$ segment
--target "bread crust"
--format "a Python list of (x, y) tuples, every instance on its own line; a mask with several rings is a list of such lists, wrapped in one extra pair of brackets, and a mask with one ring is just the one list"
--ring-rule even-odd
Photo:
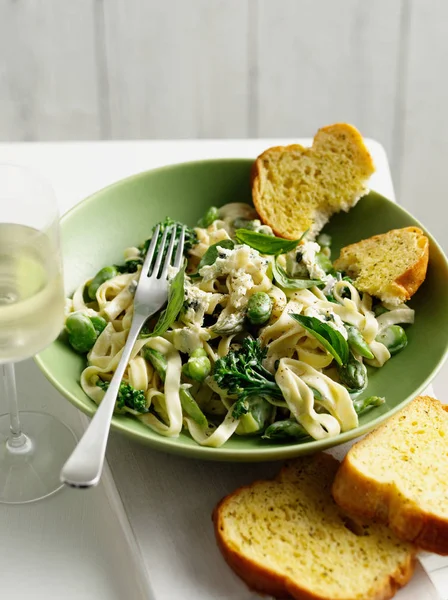
[[(286, 146), (277, 146), (269, 148), (259, 155), (252, 166), (250, 175), (252, 190), (252, 195), (253, 203), (262, 222), (271, 227), (275, 235), (288, 239), (296, 239), (296, 236), (287, 233), (279, 228), (276, 222), (268, 217), (263, 207), (261, 200), (261, 180), (264, 166), (263, 161), (269, 154), (279, 152), (283, 153), (299, 151), (305, 155), (312, 155), (318, 148), (326, 135), (335, 135), (348, 136), (352, 145), (356, 148), (358, 155), (362, 154), (362, 159), (364, 162), (366, 173), (372, 174), (375, 170), (373, 160), (369, 152), (364, 143), (363, 137), (355, 127), (346, 123), (336, 123), (321, 128), (315, 133), (312, 147), (304, 147), (298, 144), (293, 144)], [(365, 175), (367, 180), (369, 175)], [(360, 196), (365, 195), (360, 192)]]
[[(313, 593), (297, 584), (287, 576), (280, 575), (274, 571), (252, 560), (241, 554), (226, 540), (225, 527), (223, 515), (228, 502), (243, 491), (261, 482), (259, 480), (239, 488), (221, 500), (215, 508), (212, 516), (217, 544), (225, 560), (230, 567), (246, 584), (252, 590), (261, 594), (273, 596), (278, 599), (294, 598), (296, 600), (332, 600), (331, 598)], [(416, 560), (415, 553), (410, 553), (405, 562), (389, 575), (367, 596), (362, 600), (389, 600), (395, 595), (396, 591), (405, 585), (413, 575)], [(291, 480), (288, 476), (288, 462), (273, 480)], [(338, 462), (335, 458), (328, 454), (321, 452), (318, 459), (330, 462)], [(347, 597), (346, 600), (354, 600), (356, 599)]]
[[(359, 471), (351, 461), (351, 449), (342, 462), (336, 474), (332, 489), (332, 494), (335, 501), (343, 510), (366, 519), (373, 519), (386, 525), (402, 540), (410, 542), (427, 551), (443, 555), (448, 555), (448, 518), (444, 519), (424, 510), (411, 500), (404, 497), (398, 488), (391, 482), (382, 483)], [(444, 405), (439, 401), (427, 396), (419, 396), (413, 402), (438, 403), (444, 411), (448, 413), (448, 405)], [(377, 432), (373, 431), (362, 440), (353, 446), (354, 449), (366, 445), (374, 438)], [(388, 425), (386, 421), (379, 429)]]
[[(397, 297), (403, 302), (408, 301), (416, 292), (424, 281), (426, 276), (429, 259), (429, 241), (420, 228), (411, 226), (405, 228), (393, 230), (386, 232), (390, 234), (396, 231), (405, 230), (416, 233), (420, 236), (419, 245), (422, 250), (422, 256), (393, 282)], [(334, 262), (335, 269), (343, 268), (343, 264), (345, 260), (345, 255), (349, 255), (352, 250), (361, 243), (368, 240), (373, 241), (380, 240), (386, 234), (378, 234), (359, 242), (348, 245), (341, 249), (340, 256)]]

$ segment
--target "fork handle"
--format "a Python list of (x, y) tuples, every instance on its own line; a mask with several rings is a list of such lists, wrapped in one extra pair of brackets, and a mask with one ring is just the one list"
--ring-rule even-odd
[(70, 486), (80, 488), (87, 488), (97, 485), (100, 479), (104, 461), (111, 420), (114, 411), (116, 399), (123, 376), (131, 355), (134, 344), (143, 325), (147, 318), (135, 313), (133, 319), (126, 343), (123, 349), (121, 358), (107, 390), (93, 418), (77, 446), (61, 470), (61, 481)]

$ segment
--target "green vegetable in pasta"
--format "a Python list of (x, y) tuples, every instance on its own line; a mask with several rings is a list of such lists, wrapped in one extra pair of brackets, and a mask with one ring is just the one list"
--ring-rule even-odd
[(272, 374), (263, 367), (262, 362), (266, 355), (266, 350), (261, 348), (259, 341), (248, 337), (243, 340), (242, 346), (239, 350), (231, 351), (225, 356), (217, 360), (214, 367), (213, 376), (215, 381), (220, 388), (227, 391), (230, 395), (236, 395), (238, 399), (234, 406), (233, 417), (237, 419), (248, 412), (247, 398), (254, 395), (266, 397), (271, 397), (283, 399), (283, 395)]
[(96, 316), (89, 317), (89, 318), (93, 325), (97, 334), (98, 337), (106, 327), (107, 325), (107, 321), (102, 317), (98, 315)]
[(349, 358), (349, 347), (347, 342), (340, 332), (336, 330), (329, 325), (321, 321), (315, 317), (312, 317), (290, 313), (290, 316), (300, 323), (302, 327), (312, 334), (321, 344), (335, 359), (339, 366), (346, 364)]
[(260, 325), (268, 321), (271, 315), (273, 303), (268, 294), (264, 292), (257, 292), (251, 296), (248, 302), (247, 309), (247, 317), (250, 322), (255, 325)]
[(357, 399), (353, 401), (353, 405), (355, 410), (357, 414), (361, 414), (366, 410), (372, 407), (376, 407), (381, 405), (385, 403), (385, 398), (377, 396), (372, 396), (362, 399)]
[(106, 281), (116, 276), (117, 276), (118, 272), (115, 266), (108, 266), (102, 268), (95, 276), (91, 282), (88, 287), (88, 295), (91, 300), (96, 300), (96, 293), (99, 287)]
[(318, 266), (325, 271), (326, 274), (335, 274), (336, 272), (330, 259), (322, 252), (318, 252), (315, 257), (315, 261)]
[[(151, 233), (155, 232), (157, 226), (160, 226), (159, 238), (155, 250), (155, 255), (157, 255), (160, 247), (161, 237), (166, 228), (176, 227), (176, 241), (174, 247), (174, 256), (177, 249), (178, 242), (180, 235), (181, 228), (185, 226), (183, 223), (174, 220), (167, 216), (164, 220), (158, 223), (153, 228)], [(188, 256), (189, 251), (198, 241), (197, 235), (194, 229), (186, 226), (185, 232), (184, 255)], [(144, 258), (149, 247), (152, 237), (151, 237), (139, 248), (142, 258)]]
[[(125, 382), (121, 382), (116, 402), (116, 406), (120, 411), (125, 407), (127, 407), (138, 412), (147, 412), (145, 393), (141, 390), (137, 390), (129, 384)], [(106, 381), (98, 380), (96, 385), (106, 392), (110, 384), (110, 383)]]
[(297, 441), (306, 439), (309, 435), (305, 429), (294, 419), (287, 419), (285, 420), (277, 421), (268, 426), (261, 439), (280, 441), (292, 440)]
[(149, 334), (141, 333), (139, 337), (154, 337), (162, 335), (174, 322), (179, 314), (182, 308), (184, 300), (184, 289), (185, 267), (182, 267), (171, 282), (169, 289), (167, 306), (164, 311), (161, 312), (153, 331)]
[(117, 270), (119, 274), (128, 273), (133, 273), (137, 271), (141, 267), (143, 263), (143, 258), (133, 258), (125, 261), (124, 265), (114, 265)]
[(279, 265), (275, 259), (272, 261), (272, 265), (273, 275), (275, 280), (280, 287), (287, 289), (297, 290), (302, 289), (307, 289), (322, 284), (322, 280), (302, 279), (297, 279), (289, 277), (285, 270)]
[(183, 387), (181, 387), (179, 391), (179, 395), (182, 408), (189, 417), (199, 425), (204, 428), (208, 426), (208, 422), (206, 417), (200, 408), (196, 401), (188, 390)]
[(338, 373), (342, 384), (350, 390), (355, 391), (363, 390), (367, 384), (367, 371), (365, 365), (354, 357), (350, 351), (348, 362), (343, 365), (338, 367)]
[(206, 352), (201, 348), (193, 351), (189, 358), (187, 363), (184, 366), (182, 370), (188, 377), (194, 380), (199, 382), (203, 382), (210, 373), (211, 369), (211, 364)]
[(248, 229), (237, 229), (235, 233), (236, 240), (241, 244), (245, 244), (257, 250), (262, 254), (271, 255), (277, 255), (284, 254), (294, 249), (300, 242), (303, 236), (297, 240), (288, 240), (274, 236), (258, 232), (252, 231)]
[(245, 315), (245, 311), (240, 310), (234, 313), (232, 313), (219, 317), (217, 322), (210, 329), (215, 333), (222, 336), (227, 336), (232, 335), (238, 333), (242, 331), (244, 327)]
[(387, 312), (389, 312), (390, 311), (381, 304), (377, 304), (373, 309), (373, 311), (376, 317), (378, 317)]
[(317, 243), (322, 247), (330, 247), (332, 242), (332, 238), (329, 234), (321, 233), (317, 238)]
[(351, 325), (345, 324), (348, 336), (348, 343), (351, 349), (358, 354), (368, 359), (374, 359), (374, 355), (371, 351), (368, 345), (365, 341), (363, 337), (357, 328)]
[(263, 431), (272, 419), (274, 408), (267, 400), (260, 396), (251, 396), (246, 400), (248, 412), (241, 415), (239, 424), (235, 432), (240, 435), (245, 435), (258, 434)]
[(256, 231), (259, 226), (260, 228), (261, 224), (262, 223), (258, 220), (250, 220), (239, 217), (234, 220), (232, 224), (234, 229), (244, 229), (252, 231)]
[(381, 343), (384, 344), (389, 351), (391, 355), (395, 355), (407, 346), (407, 337), (405, 332), (403, 328), (398, 325), (392, 325), (388, 327), (376, 337), (376, 340)]
[(198, 265), (197, 273), (193, 275), (197, 275), (202, 267), (207, 266), (213, 265), (220, 256), (220, 252), (219, 249), (222, 248), (229, 250), (233, 250), (235, 243), (231, 240), (224, 239), (210, 246), (209, 247), (202, 257)]
[(67, 317), (65, 325), (68, 333), (69, 344), (79, 353), (86, 353), (91, 350), (98, 336), (98, 333), (92, 321), (88, 316), (81, 312), (76, 312), (71, 314)]
[(143, 347), (141, 352), (143, 357), (150, 362), (159, 376), (161, 381), (164, 382), (166, 377), (167, 365), (167, 360), (165, 356), (160, 352), (152, 348), (146, 346)]
[(210, 226), (215, 220), (219, 219), (219, 210), (217, 207), (213, 206), (208, 209), (206, 213), (198, 222), (198, 226), (202, 228), (206, 228)]

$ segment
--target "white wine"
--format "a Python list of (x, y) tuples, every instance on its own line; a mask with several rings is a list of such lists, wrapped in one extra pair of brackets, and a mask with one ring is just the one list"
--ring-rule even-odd
[(63, 325), (64, 317), (64, 292), (60, 257), (54, 231), (50, 230), (45, 233), (29, 227), (6, 223), (0, 223), (0, 363), (17, 361), (32, 356), (50, 344), (58, 335)]

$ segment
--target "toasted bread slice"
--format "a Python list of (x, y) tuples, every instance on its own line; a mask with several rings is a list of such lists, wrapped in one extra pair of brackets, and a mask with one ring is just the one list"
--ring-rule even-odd
[(331, 483), (340, 462), (329, 455), (321, 453), (311, 457), (300, 458), (285, 466), (275, 480), (257, 482), (239, 489), (222, 500), (215, 510), (213, 516), (218, 544), (225, 559), (233, 570), (254, 590), (280, 598), (291, 596), (298, 600), (383, 600), (391, 598), (397, 589), (407, 583), (413, 572), (415, 550), (412, 546), (401, 542), (384, 526), (350, 519), (335, 504), (330, 495)]
[(321, 128), (316, 134), (311, 149), (296, 145), (269, 148), (256, 159), (252, 171), (252, 196), (255, 207), (262, 221), (273, 229), (276, 235), (289, 239), (297, 239), (308, 229), (307, 239), (312, 240), (327, 222), (332, 214), (342, 211), (348, 211), (368, 190), (366, 184), (375, 169), (370, 154), (365, 146), (361, 135), (353, 126), (342, 123)]
[(429, 254), (429, 244), (428, 239), (418, 227), (407, 227), (400, 229), (395, 229), (383, 234), (377, 235), (345, 247), (341, 250), (339, 258), (333, 263), (336, 269), (345, 272), (355, 280), (355, 286), (360, 290), (368, 293), (379, 298), (384, 302), (395, 305), (405, 302), (410, 299), (424, 281), (426, 276)]
[(363, 517), (374, 518), (386, 523), (401, 539), (409, 541), (426, 550), (444, 555), (448, 555), (448, 407), (433, 398), (420, 396), (381, 426), (351, 448), (337, 473), (332, 490), (334, 498), (343, 509)]

